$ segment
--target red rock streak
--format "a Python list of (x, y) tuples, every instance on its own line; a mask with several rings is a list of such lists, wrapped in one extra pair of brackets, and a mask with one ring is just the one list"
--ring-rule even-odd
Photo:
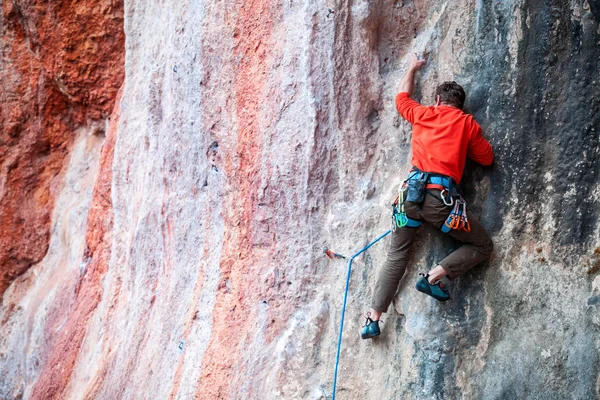
[(123, 91), (119, 91), (117, 100), (107, 135), (102, 149), (99, 175), (94, 188), (94, 192), (88, 218), (88, 225), (86, 235), (86, 241), (87, 247), (84, 259), (88, 260), (87, 270), (79, 287), (77, 295), (76, 305), (65, 326), (52, 349), (50, 356), (34, 388), (33, 399), (47, 399), (62, 398), (61, 394), (67, 385), (79, 353), (89, 319), (96, 308), (102, 297), (101, 279), (107, 271), (111, 253), (113, 216), (111, 197), (112, 173), (112, 165), (117, 127), (120, 114), (120, 99)]
[(111, 113), (116, 95), (124, 76), (123, 4), (119, 1), (85, 1), (81, 2), (61, 1), (22, 0), (2, 2), (2, 56), (0, 60), (0, 124), (0, 223), (0, 299), (11, 282), (44, 257), (49, 243), (50, 216), (53, 208), (59, 179), (54, 179), (61, 170), (69, 153), (76, 129), (92, 120), (104, 119)]
[(250, 269), (256, 261), (252, 251), (252, 233), (251, 225), (257, 206), (257, 195), (260, 182), (258, 175), (261, 164), (262, 139), (261, 134), (260, 111), (265, 98), (266, 81), (272, 48), (271, 33), (273, 22), (273, 4), (264, 0), (237, 3), (237, 19), (234, 24), (235, 49), (233, 58), (241, 60), (235, 69), (236, 80), (234, 84), (235, 112), (238, 133), (237, 144), (233, 157), (227, 157), (225, 172), (232, 190), (224, 200), (226, 204), (235, 204), (235, 207), (225, 207), (224, 217), (226, 229), (220, 266), (221, 277), (214, 310), (212, 336), (204, 357), (197, 398), (206, 399), (227, 398), (230, 391), (233, 369), (238, 363), (243, 352), (240, 346), (253, 322), (253, 298), (258, 295), (251, 288), (257, 284), (256, 276), (249, 276)]

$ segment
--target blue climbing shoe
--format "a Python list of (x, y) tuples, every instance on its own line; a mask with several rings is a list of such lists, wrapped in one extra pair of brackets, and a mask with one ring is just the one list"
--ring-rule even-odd
[(419, 274), (423, 276), (417, 281), (416, 285), (416, 289), (421, 292), (426, 294), (434, 298), (439, 301), (443, 302), (449, 300), (450, 298), (448, 291), (445, 288), (442, 282), (440, 281), (433, 285), (429, 283), (428, 279), (429, 275)]
[(369, 339), (380, 335), (381, 332), (379, 326), (379, 320), (375, 321), (370, 318), (370, 313), (367, 313), (366, 320), (365, 324), (361, 333), (361, 338), (364, 339)]

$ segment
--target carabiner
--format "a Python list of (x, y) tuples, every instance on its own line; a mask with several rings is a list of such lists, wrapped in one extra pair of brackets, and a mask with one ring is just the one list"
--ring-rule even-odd
[(464, 218), (462, 222), (462, 229), (467, 232), (470, 232), (471, 230), (470, 224), (467, 218)]
[(403, 212), (399, 212), (395, 209), (393, 215), (393, 219), (394, 231), (396, 227), (397, 228), (401, 228), (407, 225), (408, 223), (408, 219), (405, 213)]
[(405, 213), (400, 213), (397, 218), (398, 218), (399, 222), (399, 227), (403, 227), (407, 225), (408, 223), (408, 219)]
[(453, 196), (449, 196), (450, 201), (448, 202), (446, 199), (446, 195), (445, 197), (444, 192), (449, 195), (449, 191), (447, 189), (443, 189), (440, 193), (440, 196), (444, 204), (448, 206), (452, 206), (454, 201), (452, 197)]
[(453, 220), (452, 221), (452, 228), (455, 229), (455, 230), (459, 228), (461, 223), (461, 219), (460, 216), (454, 216)]
[(446, 220), (444, 224), (446, 224), (444, 225), (450, 229), (452, 229), (452, 222), (451, 220), (449, 224), (448, 220)]

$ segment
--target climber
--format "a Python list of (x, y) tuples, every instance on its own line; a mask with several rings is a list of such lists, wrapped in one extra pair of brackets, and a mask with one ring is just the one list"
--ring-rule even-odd
[[(444, 82), (436, 88), (436, 105), (427, 107), (409, 98), (413, 92), (415, 73), (427, 62), (411, 53), (408, 63), (408, 70), (400, 82), (399, 93), (396, 98), (396, 107), (401, 116), (412, 124), (412, 168), (395, 204), (395, 213), (403, 217), (396, 219), (398, 227), (393, 231), (386, 261), (378, 276), (366, 322), (361, 333), (363, 340), (380, 335), (379, 321), (381, 314), (386, 312), (392, 300), (409, 261), (409, 252), (419, 226), (424, 221), (447, 233), (462, 243), (460, 247), (441, 261), (417, 281), (416, 289), (441, 301), (449, 300), (449, 294), (441, 280), (444, 276), (451, 280), (490, 257), (493, 247), (492, 240), (481, 224), (470, 215), (467, 220), (466, 203), (456, 191), (455, 185), (461, 179), (467, 157), (485, 166), (491, 165), (494, 157), (491, 145), (482, 135), (481, 129), (473, 117), (462, 111), (465, 99), (465, 93), (462, 87), (455, 82)], [(402, 203), (399, 210), (397, 201)]]

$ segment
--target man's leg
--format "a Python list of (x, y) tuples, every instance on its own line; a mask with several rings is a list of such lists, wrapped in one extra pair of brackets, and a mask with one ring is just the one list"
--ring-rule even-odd
[[(451, 230), (448, 234), (464, 244), (448, 256), (428, 273), (429, 283), (433, 284), (445, 276), (453, 279), (465, 272), (471, 268), (489, 258), (493, 249), (493, 243), (489, 235), (483, 226), (474, 217), (468, 216), (471, 229), (469, 233), (463, 230)], [(426, 196), (422, 211), (422, 215), (424, 219), (438, 228), (440, 228), (446, 220), (451, 210), (451, 208), (444, 205), (439, 198), (439, 191), (430, 191)]]
[(440, 279), (439, 275), (441, 270), (451, 279), (453, 279), (475, 266), (489, 258), (493, 249), (493, 243), (488, 233), (482, 225), (475, 219), (469, 216), (469, 220), (471, 228), (470, 233), (463, 230), (451, 230), (448, 234), (464, 244), (445, 258), (436, 266), (434, 276), (430, 272), (430, 281), (436, 282), (432, 278)]
[(392, 234), (386, 262), (381, 270), (380, 270), (373, 294), (370, 313), (373, 320), (377, 322), (382, 313), (386, 312), (394, 296), (400, 281), (405, 272), (409, 259), (409, 253), (418, 228), (404, 227), (396, 229)]

